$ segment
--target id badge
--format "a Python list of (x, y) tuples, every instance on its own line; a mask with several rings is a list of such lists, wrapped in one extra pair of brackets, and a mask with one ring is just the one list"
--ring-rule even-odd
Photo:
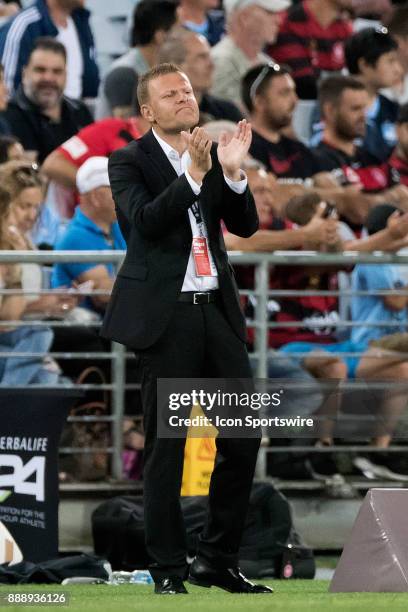
[(209, 256), (208, 246), (206, 237), (201, 236), (199, 237), (194, 237), (192, 243), (192, 252), (194, 260), (196, 273), (197, 276), (213, 276)]

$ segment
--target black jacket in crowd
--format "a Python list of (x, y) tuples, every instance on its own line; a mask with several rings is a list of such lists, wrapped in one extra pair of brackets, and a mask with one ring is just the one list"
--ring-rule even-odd
[(62, 103), (61, 121), (57, 123), (52, 121), (41, 112), (40, 108), (36, 105), (25, 95), (21, 85), (10, 101), (7, 110), (2, 113), (10, 128), (11, 133), (18, 138), (25, 150), (34, 150), (38, 152), (38, 160), (41, 164), (51, 152), (75, 134), (81, 129), (93, 121), (91, 113), (83, 102), (63, 96)]

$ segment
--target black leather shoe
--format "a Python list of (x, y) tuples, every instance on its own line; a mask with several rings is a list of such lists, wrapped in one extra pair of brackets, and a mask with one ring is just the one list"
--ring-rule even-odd
[(177, 576), (169, 576), (162, 579), (155, 583), (155, 594), (168, 594), (170, 595), (175, 594), (187, 594), (188, 592), (185, 587), (181, 578)]
[(254, 584), (249, 581), (245, 577), (240, 571), (238, 567), (225, 569), (221, 569), (215, 568), (196, 558), (193, 562), (190, 568), (188, 582), (194, 585), (208, 588), (214, 586), (218, 587), (232, 593), (246, 593), (250, 594), (263, 593), (273, 593), (273, 589), (267, 586)]

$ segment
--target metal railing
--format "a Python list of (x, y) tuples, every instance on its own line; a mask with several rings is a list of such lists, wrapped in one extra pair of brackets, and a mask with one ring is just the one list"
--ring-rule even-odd
[[(268, 364), (268, 333), (271, 328), (277, 327), (294, 326), (294, 322), (284, 323), (269, 322), (267, 304), (270, 297), (307, 295), (305, 290), (269, 290), (269, 275), (271, 266), (341, 266), (346, 268), (357, 263), (380, 264), (408, 264), (408, 255), (401, 255), (378, 252), (371, 253), (345, 252), (341, 253), (295, 252), (277, 251), (273, 253), (255, 253), (229, 252), (229, 260), (234, 265), (253, 265), (255, 269), (254, 290), (241, 290), (242, 295), (256, 296), (255, 317), (247, 323), (256, 330), (254, 351), (250, 356), (257, 359), (255, 375), (259, 378), (267, 378)], [(96, 452), (100, 450), (106, 450), (112, 454), (111, 475), (116, 480), (122, 480), (122, 456), (123, 444), (122, 421), (125, 414), (125, 390), (140, 388), (138, 384), (126, 384), (126, 360), (132, 356), (122, 345), (112, 342), (111, 352), (96, 353), (90, 352), (49, 353), (53, 358), (76, 359), (112, 359), (112, 378), (110, 384), (102, 385), (83, 384), (77, 386), (85, 390), (98, 389), (111, 391), (112, 416), (106, 417), (94, 417), (94, 420), (104, 420), (112, 423), (112, 447), (108, 449), (81, 449), (81, 452)], [(40, 265), (60, 263), (85, 262), (120, 265), (125, 255), (125, 251), (0, 251), (0, 264), (36, 263)], [(77, 326), (81, 323), (68, 321), (31, 320), (0, 321), (0, 332), (2, 327), (17, 327), (22, 325), (56, 327), (68, 327)], [(352, 292), (307, 290), (310, 295), (330, 296), (355, 295)], [(332, 323), (341, 327), (368, 326), (367, 321), (343, 321), (339, 320)], [(0, 289), (0, 295), (23, 293), (29, 294), (33, 291), (25, 291)], [(377, 291), (379, 295), (398, 294), (408, 295), (407, 291)], [(10, 356), (15, 357), (31, 355), (27, 353), (22, 354), (1, 352), (0, 358)], [(70, 417), (71, 421), (91, 421), (92, 417)], [(91, 322), (84, 325), (100, 328), (101, 322)], [(102, 291), (93, 291), (86, 295), (107, 295)], [(63, 448), (64, 452), (74, 452), (79, 449)], [(49, 294), (49, 290), (45, 289), (35, 294)], [(264, 465), (264, 456), (260, 456), (260, 464)], [(358, 292), (357, 295), (366, 295), (370, 292)], [(67, 291), (52, 292), (63, 294)], [(297, 327), (301, 326), (301, 322), (296, 322)], [(39, 387), (32, 384), (30, 388)]]

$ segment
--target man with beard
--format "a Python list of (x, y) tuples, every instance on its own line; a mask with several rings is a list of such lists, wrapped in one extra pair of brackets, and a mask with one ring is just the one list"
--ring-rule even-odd
[(98, 92), (99, 78), (99, 73), (95, 58), (95, 50), (93, 36), (89, 23), (90, 15), (89, 11), (84, 8), (85, 0), (37, 0), (21, 11), (12, 19), (7, 21), (0, 29), (0, 58), (5, 70), (5, 80), (10, 92), (13, 93), (21, 83), (23, 67), (27, 64), (30, 54), (37, 39), (46, 36), (54, 37), (65, 46), (67, 53), (67, 77), (64, 94), (76, 99), (83, 97), (95, 98)]
[(253, 129), (253, 138), (250, 150), (250, 154), (259, 161), (278, 178), (308, 179), (319, 171), (318, 165), (313, 155), (300, 141), (287, 137), (281, 133), (283, 129), (290, 126), (297, 101), (295, 83), (288, 70), (274, 63), (266, 65), (259, 65), (249, 70), (244, 77), (242, 83), (242, 97), (249, 112)]
[(292, 195), (300, 195), (312, 187), (324, 199), (328, 198), (336, 203), (338, 212), (359, 228), (371, 206), (386, 201), (408, 208), (408, 189), (401, 184), (389, 189), (385, 173), (378, 170), (379, 161), (363, 149), (356, 146), (354, 140), (365, 133), (365, 112), (368, 102), (368, 96), (363, 84), (350, 77), (342, 76), (329, 77), (323, 81), (320, 90), (320, 101), (326, 125), (323, 141), (318, 148), (312, 151), (299, 141), (282, 134), (282, 130), (290, 126), (297, 99), (294, 82), (288, 70), (272, 63), (266, 66), (259, 66), (252, 69), (245, 75), (242, 85), (242, 96), (249, 111), (253, 128), (253, 137), (250, 153), (278, 178), (277, 184), (286, 202)]
[[(361, 190), (361, 202), (365, 196), (369, 207), (385, 202), (391, 202), (405, 210), (408, 206), (408, 188), (402, 184), (394, 181), (394, 186), (390, 186), (388, 175), (388, 165), (376, 158), (362, 146), (356, 145), (356, 139), (363, 139), (366, 128), (366, 112), (369, 102), (369, 97), (364, 84), (352, 77), (344, 76), (334, 76), (326, 79), (321, 83), (319, 90), (319, 99), (325, 126), (322, 142), (313, 152), (318, 160), (319, 166), (322, 171), (331, 172), (340, 186), (349, 186), (353, 185)], [(358, 223), (353, 228), (358, 232), (362, 226)]]
[(33, 150), (38, 152), (38, 162), (42, 162), (48, 154), (85, 126), (92, 122), (92, 117), (88, 109), (82, 102), (68, 98), (63, 94), (66, 80), (66, 52), (63, 44), (50, 37), (44, 37), (37, 40), (24, 69), (22, 83), (13, 97), (10, 101), (5, 117), (9, 124), (12, 132), (20, 141), (26, 150)]
[(324, 80), (319, 89), (319, 98), (322, 115), (324, 119), (324, 130), (321, 144), (313, 150), (319, 161), (320, 168), (325, 171), (334, 171), (340, 184), (360, 184), (364, 191), (374, 192), (383, 190), (387, 185), (384, 175), (375, 169), (382, 164), (380, 160), (375, 157), (362, 146), (356, 145), (356, 140), (364, 138), (366, 127), (366, 113), (369, 103), (368, 93), (363, 83), (352, 77), (344, 76), (333, 76)]

